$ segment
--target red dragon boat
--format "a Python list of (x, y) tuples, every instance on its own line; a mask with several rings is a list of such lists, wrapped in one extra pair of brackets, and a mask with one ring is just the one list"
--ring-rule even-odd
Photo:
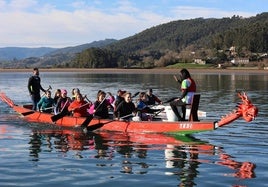
[(44, 113), (37, 111), (31, 110), (32, 106), (30, 105), (18, 105), (14, 103), (11, 99), (1, 92), (0, 95), (0, 99), (11, 107), (15, 111), (23, 116), (24, 119), (30, 122), (46, 123), (61, 127), (68, 127), (74, 128), (86, 124), (89, 131), (97, 130), (104, 131), (118, 131), (123, 132), (146, 133), (174, 133), (189, 134), (197, 132), (214, 130), (218, 128), (226, 125), (241, 117), (247, 122), (254, 120), (258, 113), (258, 108), (252, 104), (248, 97), (245, 93), (238, 92), (238, 96), (241, 98), (242, 102), (238, 104), (235, 110), (229, 114), (223, 117), (219, 120), (212, 121), (198, 120), (197, 117), (190, 117), (189, 121), (165, 121), (158, 118), (154, 118), (150, 121), (128, 121), (124, 120), (120, 121), (111, 119), (100, 119), (94, 118), (89, 119), (86, 117), (79, 117), (65, 116), (54, 122), (53, 123), (52, 118), (53, 114)]

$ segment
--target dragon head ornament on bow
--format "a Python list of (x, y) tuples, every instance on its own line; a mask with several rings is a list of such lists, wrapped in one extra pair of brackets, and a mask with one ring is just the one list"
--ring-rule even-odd
[(238, 92), (238, 96), (241, 98), (242, 102), (240, 103), (238, 103), (236, 110), (235, 109), (232, 113), (225, 116), (218, 122), (218, 126), (223, 126), (241, 117), (243, 117), (246, 122), (250, 122), (250, 121), (254, 120), (258, 113), (258, 108), (252, 104), (245, 92)]
[(252, 104), (245, 92), (242, 93), (240, 92), (239, 91), (238, 95), (241, 99), (242, 101), (243, 102), (238, 105), (237, 112), (243, 117), (245, 121), (249, 122), (253, 120), (254, 120), (258, 113), (258, 108)]

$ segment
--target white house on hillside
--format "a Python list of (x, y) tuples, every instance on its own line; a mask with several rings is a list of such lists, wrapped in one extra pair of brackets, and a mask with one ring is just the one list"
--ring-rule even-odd
[(249, 59), (247, 58), (235, 58), (231, 60), (231, 63), (236, 64), (249, 64)]

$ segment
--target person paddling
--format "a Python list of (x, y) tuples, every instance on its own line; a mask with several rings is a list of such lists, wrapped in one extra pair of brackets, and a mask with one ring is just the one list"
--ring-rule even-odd
[(149, 88), (146, 94), (147, 94), (147, 100), (148, 98), (147, 105), (155, 105), (157, 101), (158, 104), (162, 104), (162, 102), (157, 96), (153, 94), (153, 90), (150, 88)]
[(83, 96), (79, 93), (78, 93), (75, 98), (75, 99), (70, 105), (68, 108), (68, 111), (73, 113), (73, 117), (85, 117), (91, 115), (88, 112), (88, 110), (91, 105), (91, 103), (87, 102), (83, 99)]
[(106, 93), (104, 91), (100, 90), (97, 94), (97, 98), (93, 105), (90, 108), (90, 114), (94, 114), (95, 117), (102, 118), (102, 119), (109, 118), (109, 110), (112, 109), (113, 109), (112, 103), (113, 103), (115, 99), (113, 95), (109, 92), (107, 93), (109, 96), (110, 97), (106, 99)]
[(55, 103), (57, 103), (59, 98), (60, 98), (62, 94), (61, 93), (61, 89), (57, 89), (54, 94), (53, 100), (54, 98)]
[(119, 120), (120, 118), (125, 117), (127, 117), (123, 119), (128, 119), (133, 116), (130, 115), (134, 112), (136, 112), (136, 108), (134, 102), (133, 104), (131, 97), (131, 93), (129, 92), (125, 92), (123, 96), (124, 100), (118, 104), (118, 105), (115, 109), (114, 114), (115, 118)]
[[(188, 70), (187, 69), (183, 69), (180, 71), (181, 75), (181, 79), (178, 79), (175, 75), (174, 77), (177, 82), (181, 84), (180, 88), (181, 88), (182, 93), (180, 97), (170, 102), (170, 106), (171, 106), (173, 112), (174, 112), (178, 119), (178, 121), (185, 121), (186, 111), (186, 104), (191, 104), (193, 96), (196, 91), (196, 84), (194, 80), (192, 79), (190, 74)], [(182, 114), (182, 118), (178, 111), (177, 106), (181, 106)]]
[(120, 88), (117, 92), (117, 94), (115, 98), (114, 104), (114, 108), (116, 108), (119, 104), (120, 102), (124, 100), (123, 95), (124, 93), (125, 95), (126, 91), (122, 91)]
[(146, 93), (147, 92), (140, 92), (139, 97), (137, 101), (137, 110), (139, 114), (139, 118), (140, 116), (141, 120), (146, 121), (151, 118), (149, 117), (152, 116), (147, 114), (155, 114), (153, 113), (158, 112), (162, 110), (163, 109), (152, 109), (147, 105), (148, 101), (148, 97)]
[(80, 90), (78, 88), (74, 88), (73, 87), (72, 91), (71, 95), (72, 93), (71, 99), (74, 100), (75, 100), (77, 94), (80, 94)]
[(63, 89), (61, 90), (61, 94), (60, 98), (58, 98), (56, 105), (56, 114), (61, 113), (63, 116), (68, 115), (69, 115), (69, 113), (68, 108), (71, 102), (72, 102), (71, 98), (67, 96), (67, 90)]
[(39, 110), (39, 111), (47, 113), (50, 113), (54, 110), (52, 110), (54, 107), (55, 103), (53, 98), (51, 98), (51, 90), (50, 92), (49, 90), (45, 92), (45, 96), (41, 98), (39, 102), (37, 103), (37, 107)]

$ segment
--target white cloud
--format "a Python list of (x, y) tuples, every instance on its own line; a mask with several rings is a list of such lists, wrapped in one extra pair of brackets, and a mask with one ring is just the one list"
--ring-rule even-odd
[(176, 6), (178, 7), (174, 7), (171, 11), (174, 15), (176, 15), (177, 19), (182, 19), (197, 18), (201, 17), (206, 18), (216, 18), (231, 17), (234, 15), (239, 15), (244, 17), (248, 17), (253, 15), (251, 14), (246, 12), (236, 11), (232, 11), (222, 10), (215, 8), (198, 7), (190, 6)]
[[(40, 11), (28, 12), (22, 10), (35, 6), (29, 0), (28, 6), (17, 5), (16, 7), (9, 5), (11, 11), (7, 12), (1, 12), (0, 15), (2, 24), (0, 32), (1, 36), (7, 36), (2, 38), (1, 44), (4, 46), (7, 45), (17, 45), (24, 46), (32, 43), (34, 47), (35, 45), (48, 46), (76, 45), (107, 38), (121, 39), (139, 32), (160, 22), (166, 19), (156, 14), (148, 13), (132, 8), (127, 4), (120, 5), (118, 10), (125, 10), (123, 11), (116, 11), (116, 14), (109, 14), (96, 9), (89, 11), (87, 6), (85, 9), (78, 9), (71, 12), (56, 9), (52, 6), (47, 4), (44, 6), (39, 8)], [(126, 14), (130, 10), (136, 13), (134, 14)], [(7, 37), (8, 35), (12, 37)]]

